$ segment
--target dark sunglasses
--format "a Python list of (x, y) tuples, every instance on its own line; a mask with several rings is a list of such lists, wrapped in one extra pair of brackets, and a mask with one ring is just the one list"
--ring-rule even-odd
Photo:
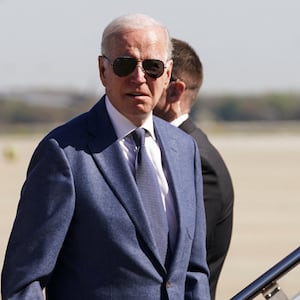
[[(119, 57), (117, 58), (111, 63), (111, 61), (107, 56), (103, 55), (104, 58), (108, 60), (111, 64), (112, 65), (114, 73), (118, 76), (120, 77), (124, 77), (128, 75), (134, 71), (137, 65), (140, 60), (137, 59), (132, 57)], [(161, 60), (155, 59), (146, 59), (142, 61), (141, 60), (143, 70), (146, 74), (152, 78), (157, 78), (161, 77), (164, 72), (165, 66), (165, 65)]]

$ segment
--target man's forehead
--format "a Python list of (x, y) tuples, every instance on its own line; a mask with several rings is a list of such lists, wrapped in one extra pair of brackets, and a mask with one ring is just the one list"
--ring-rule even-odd
[(117, 33), (111, 36), (109, 44), (109, 51), (112, 53), (123, 53), (123, 55), (132, 53), (141, 54), (144, 56), (148, 56), (147, 53), (151, 56), (155, 55), (161, 57), (159, 58), (164, 58), (167, 52), (168, 45), (165, 36), (161, 30), (157, 30), (158, 26), (154, 28), (153, 26), (146, 31), (140, 30), (129, 30)]

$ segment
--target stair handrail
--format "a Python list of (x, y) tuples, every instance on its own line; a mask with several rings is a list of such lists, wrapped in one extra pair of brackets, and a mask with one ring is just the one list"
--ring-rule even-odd
[(263, 290), (271, 284), (275, 282), (284, 275), (292, 269), (298, 264), (300, 263), (300, 247), (298, 247), (288, 255), (255, 280), (237, 294), (230, 300), (248, 300), (252, 299), (258, 295), (263, 292)]

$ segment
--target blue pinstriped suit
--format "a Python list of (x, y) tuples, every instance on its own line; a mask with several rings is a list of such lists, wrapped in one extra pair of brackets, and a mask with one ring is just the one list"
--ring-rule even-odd
[(191, 138), (180, 130), (159, 119), (154, 117), (154, 128), (161, 148), (164, 165), (170, 177), (170, 187), (174, 196), (179, 225), (176, 248), (171, 260), (170, 266), (167, 271), (159, 258), (157, 250), (149, 232), (149, 228), (133, 176), (122, 154), (102, 98), (90, 111), (74, 119), (53, 131), (41, 141), (32, 157), (26, 180), (23, 187), (16, 218), (7, 251), (2, 274), (2, 299), (43, 299), (42, 288), (46, 287), (47, 298), (51, 300), (101, 299), (144, 300), (168, 299), (172, 300), (193, 299), (204, 300), (209, 299), (208, 270), (206, 262), (205, 239), (206, 230), (202, 191), (201, 167), (196, 143)]

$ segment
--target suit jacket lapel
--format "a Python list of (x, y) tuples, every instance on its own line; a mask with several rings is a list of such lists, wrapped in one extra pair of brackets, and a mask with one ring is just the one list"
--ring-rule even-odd
[(103, 97), (92, 111), (89, 120), (89, 129), (93, 136), (90, 140), (89, 144), (89, 148), (98, 168), (118, 199), (126, 210), (132, 221), (150, 249), (155, 255), (159, 259), (158, 251), (155, 244), (144, 210), (141, 204), (142, 202), (138, 191), (135, 182), (133, 175), (125, 159), (121, 150), (115, 133), (106, 109)]
[[(182, 255), (182, 249), (184, 248), (186, 229), (186, 223), (185, 219), (187, 216), (185, 204), (182, 200), (186, 198), (182, 191), (179, 187), (180, 187), (183, 181), (182, 175), (182, 169), (180, 163), (182, 160), (178, 152), (178, 139), (172, 133), (165, 130), (157, 130), (156, 135), (160, 144), (164, 166), (167, 170), (169, 179), (168, 183), (171, 190), (174, 203), (177, 214), (178, 229), (176, 245), (174, 251), (171, 261), (170, 272), (172, 272), (173, 267)], [(155, 123), (156, 128), (160, 128), (160, 125)]]

